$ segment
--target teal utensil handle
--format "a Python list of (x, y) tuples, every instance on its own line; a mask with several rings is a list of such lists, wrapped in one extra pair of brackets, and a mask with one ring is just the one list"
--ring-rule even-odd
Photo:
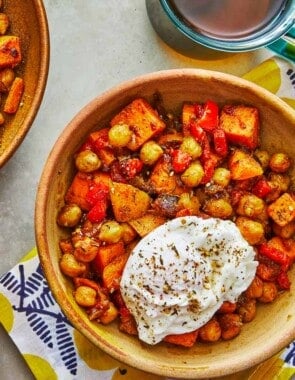
[(286, 34), (276, 41), (268, 45), (267, 44), (267, 48), (271, 50), (277, 54), (292, 61), (293, 62), (295, 62), (295, 27), (293, 26)]

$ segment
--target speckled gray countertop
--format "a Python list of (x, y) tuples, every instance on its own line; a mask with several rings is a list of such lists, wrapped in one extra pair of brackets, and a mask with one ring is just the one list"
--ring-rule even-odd
[[(117, 0), (44, 0), (49, 25), (51, 44), (51, 55), (49, 75), (44, 98), (38, 114), (29, 133), (16, 153), (0, 171), (0, 207), (1, 213), (0, 236), (0, 276), (14, 266), (25, 253), (35, 246), (34, 229), (34, 204), (37, 185), (43, 166), (51, 148), (63, 128), (82, 107), (97, 95), (120, 82), (141, 74), (171, 68), (204, 68), (231, 73), (239, 76), (245, 73), (271, 55), (267, 50), (263, 49), (253, 52), (233, 55), (223, 60), (213, 61), (194, 60), (178, 54), (165, 45), (154, 32), (147, 17), (144, 0), (126, 0), (118, 2)], [(32, 375), (12, 342), (0, 325), (0, 380), (33, 379)]]

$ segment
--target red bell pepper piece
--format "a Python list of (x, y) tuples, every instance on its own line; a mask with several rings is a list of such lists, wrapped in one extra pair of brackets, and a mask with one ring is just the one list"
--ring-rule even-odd
[(106, 200), (108, 196), (109, 192), (109, 188), (106, 184), (102, 183), (98, 183), (90, 186), (90, 188), (86, 195), (86, 200), (90, 207), (93, 207), (97, 202)]
[(206, 131), (210, 132), (217, 128), (219, 120), (219, 112), (218, 105), (214, 102), (210, 100), (209, 100), (205, 103), (204, 107), (204, 111), (201, 117), (198, 121), (198, 125), (204, 129)]
[(89, 220), (93, 223), (97, 223), (101, 222), (106, 216), (107, 204), (106, 198), (105, 200), (99, 201), (91, 208), (87, 215), (88, 220)]
[(291, 262), (290, 258), (285, 252), (275, 248), (266, 243), (262, 243), (258, 248), (258, 253), (266, 257), (280, 265), (282, 270), (287, 271), (290, 266)]
[(266, 179), (262, 178), (257, 181), (252, 188), (252, 193), (257, 196), (261, 198), (265, 198), (271, 191), (272, 189), (270, 185)]
[(86, 200), (91, 208), (87, 214), (87, 218), (93, 223), (97, 223), (102, 221), (106, 216), (107, 205), (109, 192), (109, 188), (106, 184), (102, 183), (92, 184), (86, 196)]
[(179, 149), (176, 149), (171, 151), (172, 163), (172, 167), (175, 173), (180, 173), (185, 171), (188, 167), (192, 160), (192, 158), (188, 153), (184, 152)]
[(217, 154), (221, 156), (221, 157), (225, 157), (228, 153), (228, 145), (226, 135), (223, 129), (219, 128), (216, 128), (213, 132), (213, 138), (214, 148)]
[(286, 271), (281, 271), (278, 276), (277, 278), (277, 282), (280, 288), (280, 289), (285, 290), (289, 290), (291, 285), (291, 283), (288, 277), (288, 275)]
[(194, 137), (197, 142), (202, 143), (206, 137), (206, 134), (202, 127), (200, 127), (197, 123), (193, 122), (195, 123), (191, 123), (190, 128), (190, 132), (193, 137)]

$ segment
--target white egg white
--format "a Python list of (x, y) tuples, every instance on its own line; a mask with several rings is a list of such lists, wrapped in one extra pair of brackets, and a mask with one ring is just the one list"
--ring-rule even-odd
[(159, 342), (166, 336), (172, 334), (180, 334), (196, 330), (209, 321), (224, 301), (235, 302), (241, 293), (247, 289), (255, 276), (256, 268), (258, 264), (255, 260), (255, 251), (242, 236), (239, 230), (233, 222), (214, 218), (204, 219), (194, 216), (187, 216), (174, 219), (157, 228), (141, 240), (130, 255), (124, 270), (120, 285), (122, 295), (127, 307), (135, 318), (140, 340), (150, 344), (155, 344)]

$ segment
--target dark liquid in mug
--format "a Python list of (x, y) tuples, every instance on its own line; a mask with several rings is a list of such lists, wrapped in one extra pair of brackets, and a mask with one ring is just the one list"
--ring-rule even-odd
[(251, 34), (266, 26), (273, 18), (277, 16), (284, 7), (286, 0), (170, 0), (171, 6), (180, 19), (189, 26), (198, 32), (209, 37), (227, 39), (238, 39), (246, 37)]

